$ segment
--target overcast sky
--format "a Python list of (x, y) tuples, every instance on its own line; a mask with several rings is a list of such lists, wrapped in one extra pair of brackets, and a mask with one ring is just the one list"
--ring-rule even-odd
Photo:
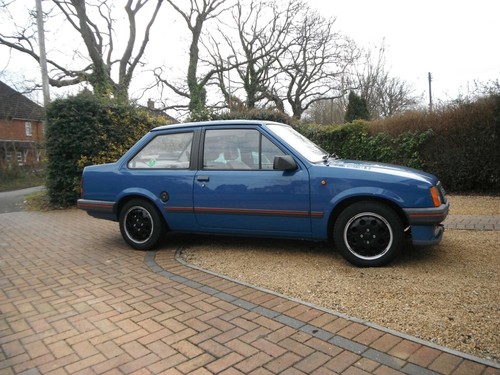
[(387, 66), (392, 74), (414, 85), (418, 93), (423, 92), (428, 96), (428, 72), (433, 75), (432, 90), (434, 98), (444, 100), (455, 99), (459, 92), (466, 93), (468, 86), (472, 89), (475, 80), (487, 81), (500, 78), (500, 0), (421, 0), (417, 1), (391, 0), (308, 0), (312, 7), (318, 9), (324, 17), (334, 16), (339, 29), (353, 38), (358, 44), (366, 46), (380, 45), (385, 37)]
[[(416, 94), (424, 95), (424, 103), (428, 102), (428, 72), (433, 76), (432, 89), (435, 102), (441, 100), (445, 101), (457, 98), (459, 93), (467, 94), (468, 89), (473, 89), (475, 80), (486, 81), (500, 79), (500, 0), (421, 0), (417, 1), (401, 0), (306, 0), (325, 17), (336, 17), (336, 29), (341, 32), (350, 36), (359, 45), (370, 49), (380, 45), (385, 38), (386, 50), (386, 69), (394, 76), (399, 78), (414, 86)], [(166, 3), (161, 24), (155, 26), (156, 31), (148, 48), (147, 56), (161, 55), (160, 64), (178, 66), (171, 71), (181, 77), (185, 76), (185, 64), (174, 64), (177, 55), (186, 54), (191, 37), (184, 24)], [(29, 70), (35, 70), (33, 75), (38, 79), (39, 75), (32, 60), (25, 57), (9, 62), (9, 55), (3, 48), (0, 57), (0, 69), (7, 68), (15, 80)], [(58, 34), (58, 44), (62, 46), (64, 33), (52, 24), (49, 32)], [(31, 0), (16, 1), (20, 7), (23, 3), (30, 7)], [(69, 47), (60, 49), (71, 50), (75, 41), (71, 41)], [(143, 82), (142, 77), (136, 77), (134, 81)], [(165, 34), (165, 25), (169, 28)]]

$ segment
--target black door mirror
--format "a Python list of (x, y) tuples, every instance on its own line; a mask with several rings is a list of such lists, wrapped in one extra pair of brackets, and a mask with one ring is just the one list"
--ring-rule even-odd
[(292, 171), (297, 170), (298, 167), (296, 162), (295, 161), (292, 156), (288, 155), (283, 155), (281, 156), (275, 156), (273, 163), (273, 169), (275, 170), (288, 171)]

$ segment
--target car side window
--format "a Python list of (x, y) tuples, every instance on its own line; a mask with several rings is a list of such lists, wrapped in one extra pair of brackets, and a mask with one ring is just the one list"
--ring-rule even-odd
[(205, 131), (205, 135), (203, 157), (203, 169), (223, 169), (252, 170), (273, 169), (273, 162), (275, 156), (284, 154), (277, 146), (255, 129), (213, 129)]
[(175, 133), (158, 135), (154, 138), (138, 153), (128, 162), (128, 167), (132, 169), (188, 169), (190, 166), (190, 158), (193, 135), (192, 131), (185, 133)]

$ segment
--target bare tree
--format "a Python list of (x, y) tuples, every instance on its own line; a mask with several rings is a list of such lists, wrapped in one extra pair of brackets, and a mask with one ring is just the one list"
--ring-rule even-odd
[(4, 10), (7, 9), (8, 11), (9, 6), (13, 3), (14, 3), (15, 0), (0, 0), (0, 9)]
[[(100, 0), (92, 2), (81, 0), (52, 0), (53, 5), (64, 15), (65, 19), (82, 39), (86, 48), (86, 53), (82, 57), (88, 64), (79, 68), (74, 68), (75, 62), (69, 63), (48, 58), (47, 62), (50, 68), (50, 85), (57, 87), (63, 87), (83, 83), (90, 83), (96, 95), (115, 98), (124, 101), (128, 100), (128, 91), (134, 72), (143, 56), (149, 41), (150, 32), (160, 10), (163, 0), (127, 0), (124, 8), (126, 13), (128, 24), (128, 38), (124, 49), (120, 56), (116, 56), (115, 29), (115, 8), (112, 3), (105, 0)], [(30, 56), (38, 62), (40, 58), (35, 45), (36, 39), (36, 30), (33, 23), (23, 28), (16, 27), (13, 33), (0, 32), (0, 45), (20, 52)], [(149, 3), (153, 4), (144, 29), (142, 33), (142, 39), (137, 46), (139, 32), (137, 22), (140, 11)], [(112, 76), (112, 69), (117, 65), (118, 77), (115, 81)], [(123, 39), (123, 32), (119, 35)]]
[(228, 0), (189, 0), (189, 8), (183, 8), (178, 4), (182, 1), (166, 0), (184, 20), (192, 36), (189, 52), (189, 61), (187, 71), (187, 87), (175, 84), (170, 80), (164, 77), (162, 67), (155, 69), (155, 75), (159, 83), (166, 86), (182, 97), (189, 99), (189, 109), (192, 114), (204, 110), (206, 103), (206, 87), (208, 83), (217, 72), (217, 69), (211, 69), (201, 77), (198, 77), (198, 70), (200, 59), (200, 40), (205, 22), (218, 17), (222, 13), (233, 6), (231, 2), (228, 6)]
[[(271, 92), (278, 93), (283, 93), (292, 110), (293, 118), (300, 119), (304, 111), (317, 101), (334, 99), (344, 96), (347, 90), (352, 88), (345, 85), (347, 69), (358, 57), (357, 47), (348, 37), (334, 31), (335, 18), (325, 19), (316, 12), (306, 9), (303, 14), (301, 19), (297, 19), (293, 29), (292, 41), (288, 46), (283, 58), (278, 60), (281, 71), (280, 76), (284, 76), (284, 79), (278, 79)], [(286, 82), (282, 86), (281, 82)]]
[(500, 95), (500, 80), (498, 79), (494, 79), (496, 80), (492, 79), (486, 82), (477, 81), (479, 80), (474, 81), (474, 88), (473, 92), (474, 96), (478, 97), (483, 96), (492, 96), (496, 95), (496, 96)]
[[(279, 109), (284, 110), (282, 101), (271, 95), (269, 88), (278, 73), (276, 68), (277, 62), (286, 51), (286, 44), (294, 19), (304, 7), (304, 3), (300, 0), (290, 0), (283, 9), (276, 1), (251, 1), (248, 7), (244, 8), (240, 0), (233, 17), (238, 29), (238, 47), (241, 48), (244, 64), (237, 65), (237, 71), (246, 95), (245, 105), (249, 109), (255, 108), (256, 104), (264, 100), (273, 102)], [(231, 46), (237, 63), (238, 57), (235, 47)]]
[[(334, 19), (326, 20), (313, 11), (302, 0), (290, 0), (282, 6), (283, 2), (275, 1), (254, 0), (244, 7), (243, 2), (239, 2), (233, 13), (233, 19), (236, 24), (238, 37), (236, 41), (226, 35), (225, 42), (230, 48), (232, 60), (226, 62), (229, 69), (236, 68), (239, 86), (243, 88), (246, 95), (244, 107), (248, 109), (257, 106), (266, 106), (270, 105), (285, 113), (285, 103), (289, 104), (295, 117), (300, 118), (305, 110), (316, 101), (340, 97), (353, 88), (345, 74), (346, 68), (357, 58), (357, 48), (350, 39), (333, 31)], [(219, 85), (225, 99), (229, 103), (229, 94), (222, 74), (219, 74)], [(221, 56), (213, 56), (220, 72), (224, 72), (223, 65), (225, 59)], [(232, 106), (244, 104), (231, 95)], [(219, 48), (212, 48), (214, 52)]]
[(404, 81), (398, 78), (391, 76), (386, 67), (385, 52), (385, 46), (383, 42), (379, 48), (377, 55), (374, 57), (372, 51), (368, 51), (364, 57), (364, 62), (361, 68), (357, 72), (358, 85), (360, 94), (367, 102), (368, 108), (372, 118), (389, 117), (410, 108), (418, 103), (419, 99), (415, 94), (413, 88)]
[(306, 112), (304, 112), (302, 119), (304, 122), (318, 124), (322, 125), (341, 124), (344, 122), (345, 111), (345, 106), (340, 103), (342, 102), (338, 99), (330, 99), (328, 100), (323, 100), (317, 101), (310, 106)]
[(404, 81), (395, 77), (386, 77), (380, 84), (378, 87), (378, 91), (380, 114), (383, 117), (389, 117), (408, 109), (412, 108), (414, 106), (419, 102), (419, 98), (414, 95), (414, 89)]

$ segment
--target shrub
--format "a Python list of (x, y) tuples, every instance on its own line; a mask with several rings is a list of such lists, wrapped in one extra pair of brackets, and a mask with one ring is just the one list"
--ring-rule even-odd
[(35, 170), (32, 166), (17, 166), (15, 165), (9, 168), (0, 168), (0, 192), (12, 190), (22, 189), (39, 185), (43, 185), (45, 183), (44, 172), (44, 164), (40, 162)]
[(223, 114), (213, 115), (211, 119), (216, 120), (224, 120), (239, 119), (256, 120), (271, 121), (278, 122), (290, 125), (293, 125), (294, 123), (293, 119), (285, 113), (275, 110), (265, 109), (253, 109), (247, 111), (239, 112), (221, 113)]
[(373, 134), (369, 134), (369, 122), (356, 121), (352, 123), (338, 126), (312, 126), (302, 125), (299, 130), (306, 136), (326, 150), (344, 159), (366, 160), (404, 165), (415, 168), (422, 168), (424, 165), (420, 150), (425, 142), (429, 140), (433, 134), (430, 130), (421, 133), (417, 132), (405, 132), (396, 136), (392, 136), (384, 132)]
[(493, 96), (488, 98), (484, 98), (475, 102), (451, 108), (441, 113), (433, 128), (435, 135), (433, 142), (426, 145), (423, 154), (428, 169), (442, 180), (444, 185), (449, 191), (462, 192), (500, 193), (500, 148), (499, 143), (500, 121), (500, 96)]
[(371, 122), (356, 121), (351, 124), (336, 126), (301, 126), (300, 131), (328, 151), (333, 152), (343, 158), (371, 160), (398, 164), (426, 170), (439, 178), (447, 190), (457, 193), (483, 193), (496, 194), (500, 193), (500, 148), (499, 144), (500, 122), (500, 96), (496, 95), (470, 102), (441, 108), (433, 112), (408, 112), (398, 116)]
[(46, 134), (47, 168), (47, 189), (51, 204), (64, 207), (74, 205), (79, 195), (81, 176), (84, 166), (91, 164), (97, 164), (115, 161), (129, 148), (152, 127), (162, 122), (158, 117), (153, 117), (141, 109), (126, 105), (100, 100), (89, 94), (85, 93), (65, 99), (59, 99), (50, 104), (47, 110), (47, 119), (48, 125)]
[(348, 103), (345, 115), (345, 122), (351, 122), (358, 119), (365, 120), (370, 120), (370, 115), (367, 104), (366, 100), (355, 93), (351, 91), (348, 97)]

